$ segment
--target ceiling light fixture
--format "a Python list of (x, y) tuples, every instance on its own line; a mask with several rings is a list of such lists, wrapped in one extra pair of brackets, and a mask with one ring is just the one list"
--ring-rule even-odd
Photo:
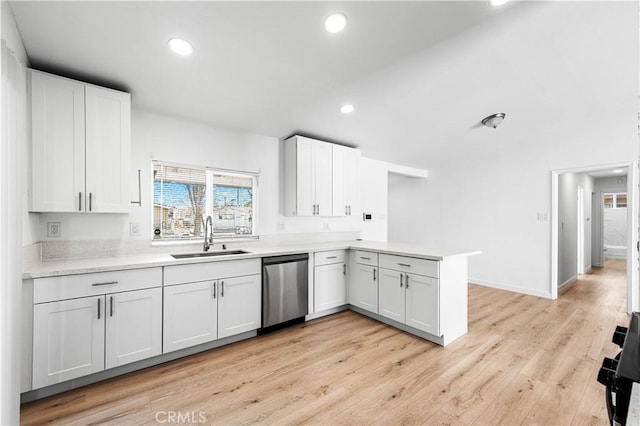
[(354, 111), (355, 109), (354, 105), (350, 104), (344, 104), (340, 109), (340, 111), (344, 114), (348, 114)]
[(188, 42), (182, 39), (178, 38), (172, 38), (168, 40), (168, 44), (172, 51), (179, 55), (183, 56), (187, 56), (192, 54), (194, 50), (192, 45)]
[(621, 169), (616, 169), (611, 172), (618, 174), (621, 173), (623, 173), (623, 170)]
[(508, 0), (490, 0), (491, 5), (495, 7), (500, 6), (508, 2)]
[(505, 113), (497, 113), (489, 116), (485, 118), (481, 121), (482, 124), (488, 127), (495, 128), (502, 122), (506, 115)]
[(346, 26), (347, 22), (347, 18), (344, 14), (340, 13), (335, 13), (325, 18), (324, 24), (326, 31), (330, 33), (338, 33), (342, 31)]

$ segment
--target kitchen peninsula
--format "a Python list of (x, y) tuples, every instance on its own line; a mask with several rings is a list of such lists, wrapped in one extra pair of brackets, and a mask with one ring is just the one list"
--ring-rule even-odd
[[(255, 336), (260, 324), (260, 265), (262, 257), (302, 253), (309, 253), (309, 299), (307, 320), (350, 309), (441, 345), (446, 345), (467, 332), (467, 259), (479, 251), (436, 249), (398, 243), (384, 243), (354, 240), (299, 244), (273, 244), (249, 242), (241, 246), (246, 253), (233, 254), (235, 250), (215, 256), (176, 259), (166, 252), (96, 258), (58, 260), (33, 263), (23, 274), (25, 333), (24, 353), (29, 365), (23, 372), (23, 400), (32, 400), (82, 385)], [(212, 333), (198, 333), (198, 338), (184, 343), (172, 337), (191, 324), (178, 324), (171, 300), (180, 289), (198, 296), (192, 303), (218, 299)], [(84, 348), (65, 348), (86, 355), (90, 361), (78, 359), (77, 366), (66, 365), (54, 356), (61, 348), (51, 348), (50, 321), (56, 321), (54, 313), (71, 310), (86, 315), (69, 325), (74, 341), (60, 340), (59, 345), (80, 345)], [(319, 273), (324, 267), (323, 254), (338, 261), (338, 272), (344, 277), (325, 281)], [(225, 318), (222, 311), (242, 312), (241, 318)], [(219, 293), (216, 283), (227, 281), (227, 295)], [(233, 287), (233, 276), (245, 287), (241, 292)], [(105, 359), (96, 361), (89, 353), (106, 353)], [(179, 271), (182, 281), (176, 282), (172, 271)], [(328, 299), (325, 285), (333, 286)], [(224, 309), (222, 303), (237, 304)], [(195, 305), (189, 311), (199, 311)]]

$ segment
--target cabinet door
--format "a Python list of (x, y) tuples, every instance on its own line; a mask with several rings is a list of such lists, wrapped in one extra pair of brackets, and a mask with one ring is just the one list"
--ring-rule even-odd
[(350, 304), (375, 313), (378, 313), (378, 283), (377, 276), (378, 272), (376, 267), (365, 265), (356, 264), (352, 269), (349, 284), (349, 292), (348, 299)]
[(333, 172), (332, 170), (333, 180), (332, 184), (333, 192), (333, 216), (345, 216), (358, 215), (359, 204), (360, 160), (360, 153), (358, 150), (333, 144)]
[(220, 297), (218, 303), (218, 337), (222, 338), (257, 329), (261, 327), (261, 274), (246, 276), (220, 279)]
[(85, 186), (85, 149), (84, 84), (75, 81), (30, 70), (32, 157), (32, 180), (31, 211), (54, 212), (76, 212), (84, 210)]
[(314, 141), (306, 138), (296, 137), (296, 143), (296, 213), (297, 216), (313, 216), (315, 213), (315, 183), (313, 161), (313, 153)]
[(164, 315), (163, 338), (163, 353), (169, 352), (207, 342), (217, 340), (218, 307), (219, 288), (217, 282), (211, 281), (198, 282), (164, 287)]
[(361, 158), (360, 151), (355, 149), (346, 149), (345, 172), (345, 179), (344, 183), (345, 189), (345, 199), (349, 216), (360, 216), (360, 156)]
[(105, 363), (107, 369), (115, 367), (161, 354), (162, 344), (162, 287), (106, 295), (106, 317)]
[(346, 183), (347, 164), (346, 166), (348, 148), (337, 145), (332, 147), (332, 156), (333, 160), (332, 169), (332, 176), (333, 208), (333, 216), (348, 216), (348, 205), (345, 182)]
[(33, 388), (36, 389), (101, 371), (105, 368), (104, 351), (105, 296), (98, 296), (45, 303), (34, 305), (33, 320)]
[(317, 206), (317, 215), (322, 216), (330, 216), (333, 214), (332, 187), (332, 146), (331, 144), (318, 141), (314, 141), (313, 148), (314, 185), (315, 197), (315, 203)]
[(319, 312), (331, 308), (344, 305), (346, 302), (346, 282), (345, 278), (346, 268), (346, 263), (337, 263), (314, 267), (314, 311)]
[(379, 293), (379, 314), (386, 317), (402, 323), (405, 323), (405, 301), (404, 274), (396, 271), (380, 268)]
[(439, 324), (439, 279), (412, 274), (408, 274), (406, 280), (406, 324), (416, 328), (438, 336), (440, 335)]
[(96, 212), (129, 213), (131, 196), (129, 191), (130, 165), (130, 94), (91, 86), (87, 86), (85, 99), (86, 117), (86, 211)]

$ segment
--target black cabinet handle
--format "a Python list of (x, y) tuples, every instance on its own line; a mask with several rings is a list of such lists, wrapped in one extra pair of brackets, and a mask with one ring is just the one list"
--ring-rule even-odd
[(101, 300), (99, 297), (98, 302), (98, 319), (101, 319)]

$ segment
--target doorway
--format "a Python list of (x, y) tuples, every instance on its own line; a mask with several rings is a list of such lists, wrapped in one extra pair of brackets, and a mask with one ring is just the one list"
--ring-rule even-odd
[[(551, 226), (552, 230), (551, 257), (551, 294), (553, 299), (558, 298), (558, 289), (577, 280), (579, 275), (590, 271), (592, 267), (604, 267), (606, 254), (604, 244), (605, 194), (621, 193), (620, 199), (607, 195), (606, 201), (611, 205), (613, 197), (620, 209), (614, 216), (621, 216), (623, 206), (627, 213), (622, 222), (624, 244), (609, 244), (609, 247), (618, 246), (618, 255), (626, 263), (627, 287), (627, 308), (629, 312), (640, 309), (640, 283), (638, 264), (638, 257), (635, 247), (638, 240), (638, 175), (637, 162), (631, 163), (558, 171), (552, 171), (552, 197)], [(620, 218), (616, 217), (616, 223), (620, 224)], [(615, 182), (612, 188), (611, 182)]]

